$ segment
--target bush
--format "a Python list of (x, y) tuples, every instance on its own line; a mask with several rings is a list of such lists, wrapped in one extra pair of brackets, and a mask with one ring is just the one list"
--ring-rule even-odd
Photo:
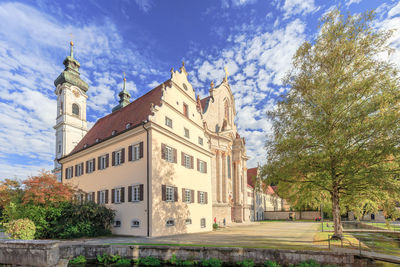
[(320, 267), (320, 266), (316, 261), (312, 260), (307, 260), (309, 261), (302, 262), (298, 264), (295, 265), (295, 267)]
[(211, 259), (202, 260), (200, 263), (201, 266), (208, 267), (221, 267), (222, 265), (222, 261), (218, 259), (214, 258), (209, 258)]
[(86, 258), (82, 255), (81, 255), (69, 261), (69, 264), (76, 266), (78, 265), (79, 266), (84, 266), (84, 263), (85, 265), (87, 261)]
[(4, 225), (6, 232), (6, 234), (10, 235), (10, 238), (15, 239), (31, 240), (34, 239), (36, 230), (35, 224), (30, 220), (26, 218), (22, 219), (20, 219), (14, 220), (8, 223), (5, 223)]
[(253, 267), (254, 265), (254, 261), (250, 259), (248, 259), (241, 261), (237, 262), (237, 265), (243, 267)]
[(281, 265), (280, 265), (274, 261), (268, 260), (264, 262), (264, 266), (269, 267), (281, 267)]
[(213, 224), (213, 229), (215, 229), (215, 230), (219, 228), (219, 225), (216, 223)]
[(104, 253), (103, 255), (97, 255), (97, 257), (96, 258), (98, 263), (105, 265), (116, 263), (120, 260), (121, 260), (121, 256), (119, 255), (109, 255)]
[(144, 266), (160, 266), (161, 264), (160, 260), (154, 257), (150, 256), (143, 258), (139, 258), (138, 263), (139, 265)]
[(122, 258), (118, 260), (115, 264), (117, 266), (131, 266), (132, 264), (131, 265), (131, 261), (130, 259)]

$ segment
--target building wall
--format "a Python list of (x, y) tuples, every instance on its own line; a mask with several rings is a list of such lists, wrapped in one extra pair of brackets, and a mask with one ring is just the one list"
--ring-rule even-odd
[[(121, 135), (87, 149), (63, 160), (63, 182), (78, 188), (87, 193), (95, 192), (95, 200), (97, 203), (97, 191), (105, 190), (109, 190), (108, 201), (107, 207), (116, 210), (115, 220), (121, 220), (121, 226), (112, 228), (113, 234), (147, 236), (147, 217), (146, 213), (147, 205), (147, 196), (144, 192), (144, 197), (143, 201), (137, 202), (128, 202), (128, 186), (139, 184), (143, 184), (146, 193), (147, 180), (146, 169), (147, 169), (146, 156), (147, 151), (144, 149), (142, 158), (136, 161), (128, 161), (128, 147), (139, 142), (144, 142), (144, 148), (146, 148), (146, 133), (141, 126)], [(83, 162), (86, 169), (86, 161), (96, 158), (96, 170), (92, 173), (86, 173), (81, 176), (75, 176), (75, 169), (73, 178), (69, 179), (65, 179), (65, 169), (69, 167)], [(118, 187), (125, 187), (125, 198), (123, 203), (119, 204), (111, 204), (111, 190)], [(125, 162), (117, 166), (112, 166), (112, 152), (124, 148), (125, 148)], [(99, 171), (97, 158), (108, 153), (109, 155), (109, 167)], [(140, 228), (135, 228), (131, 227), (132, 220), (136, 219), (140, 221)]]

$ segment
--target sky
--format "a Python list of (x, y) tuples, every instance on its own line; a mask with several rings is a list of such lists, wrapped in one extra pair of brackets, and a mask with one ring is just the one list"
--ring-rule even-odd
[(0, 0), (0, 179), (17, 177), (23, 179), (41, 170), (52, 170), (55, 150), (56, 99), (54, 81), (63, 70), (63, 60), (69, 53), (69, 41), (74, 41), (74, 56), (81, 64), (81, 76), (89, 85), (87, 107), (88, 126), (92, 126), (98, 119), (108, 114), (118, 101), (118, 92), (122, 90), (123, 72), (126, 72), (127, 86), (134, 100), (170, 77), (170, 68), (179, 68), (184, 60), (190, 82), (201, 97), (207, 97), (210, 81), (219, 84), (225, 75), (224, 66), (228, 68), (230, 85), (234, 95), (237, 113), (236, 121), (240, 135), (246, 138), (247, 153), (250, 158), (247, 164), (249, 168), (266, 162), (265, 140), (271, 132), (271, 125), (266, 116), (266, 112), (273, 109), (280, 94), (287, 92), (281, 78), (291, 69), (292, 56), (303, 42), (314, 40), (318, 33), (319, 20), (323, 14), (335, 8), (354, 14), (374, 9), (377, 14), (373, 24), (376, 29), (399, 29), (389, 42), (394, 51), (387, 59), (400, 64), (400, 1), (364, 0), (205, 0), (158, 0), (119, 0), (114, 1), (100, 0), (82, 1), (78, 0), (4, 1)]

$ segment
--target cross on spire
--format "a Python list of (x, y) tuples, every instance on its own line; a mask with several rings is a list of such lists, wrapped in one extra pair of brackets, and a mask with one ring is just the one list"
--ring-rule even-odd
[(73, 48), (74, 44), (72, 40), (73, 39), (73, 35), (71, 32), (70, 35), (71, 39), (70, 44), (70, 57), (73, 58)]

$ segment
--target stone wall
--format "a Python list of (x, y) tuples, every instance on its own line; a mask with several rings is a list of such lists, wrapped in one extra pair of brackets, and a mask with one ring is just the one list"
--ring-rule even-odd
[(118, 254), (123, 257), (136, 259), (140, 257), (152, 256), (164, 260), (169, 260), (174, 253), (178, 259), (184, 259), (199, 260), (213, 258), (217, 258), (223, 261), (232, 263), (246, 259), (253, 259), (255, 263), (261, 264), (268, 260), (276, 261), (282, 265), (288, 265), (312, 259), (322, 264), (332, 264), (340, 266), (373, 266), (374, 262), (370, 259), (360, 258), (356, 255), (351, 253), (322, 251), (277, 250), (273, 249), (249, 248), (194, 247), (159, 246), (99, 245), (89, 245), (79, 242), (34, 241), (16, 241), (0, 241), (0, 264), (7, 265), (38, 266), (65, 266), (69, 259), (82, 255), (89, 259), (94, 259), (97, 255), (105, 253), (110, 254)]
[(313, 220), (316, 218), (320, 217), (320, 212), (318, 211), (269, 211), (265, 211), (264, 214), (264, 219), (267, 220), (289, 220), (291, 216), (298, 220), (302, 219), (305, 220)]

